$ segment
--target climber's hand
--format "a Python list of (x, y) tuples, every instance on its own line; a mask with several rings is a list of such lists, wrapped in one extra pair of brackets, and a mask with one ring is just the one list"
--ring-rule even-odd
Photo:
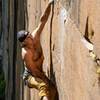
[(54, 0), (49, 0), (49, 3), (54, 3)]

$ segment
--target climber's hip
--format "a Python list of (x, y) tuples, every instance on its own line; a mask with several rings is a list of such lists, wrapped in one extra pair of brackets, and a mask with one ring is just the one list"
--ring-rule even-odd
[(26, 67), (23, 75), (23, 79), (26, 85), (30, 88), (35, 88), (39, 90), (39, 96), (41, 97), (50, 95), (49, 94), (49, 88), (48, 84), (45, 83), (42, 79), (32, 76), (30, 72), (29, 72), (27, 68)]

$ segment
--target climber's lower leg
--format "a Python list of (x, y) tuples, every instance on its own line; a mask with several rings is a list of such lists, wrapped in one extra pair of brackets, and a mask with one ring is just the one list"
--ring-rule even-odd
[(42, 80), (38, 78), (36, 78), (31, 75), (29, 75), (26, 81), (26, 83), (29, 87), (38, 89), (39, 91), (39, 95), (41, 98), (41, 100), (56, 100), (54, 99), (56, 94), (56, 90), (54, 86), (54, 85), (49, 82), (47, 83), (49, 84), (46, 83)]

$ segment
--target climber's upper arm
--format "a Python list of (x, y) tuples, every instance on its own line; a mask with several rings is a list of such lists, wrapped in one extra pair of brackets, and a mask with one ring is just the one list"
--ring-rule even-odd
[(37, 36), (41, 36), (39, 35), (41, 34), (43, 29), (45, 25), (45, 22), (40, 22), (38, 26), (31, 34), (33, 38)]

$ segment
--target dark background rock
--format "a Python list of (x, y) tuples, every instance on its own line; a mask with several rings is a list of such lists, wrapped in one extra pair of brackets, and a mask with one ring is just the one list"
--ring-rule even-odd
[[(96, 69), (95, 64), (89, 55), (88, 51), (81, 42), (81, 37), (87, 34), (89, 40), (94, 43), (94, 50), (100, 58), (100, 27), (100, 15), (99, 17), (100, 9), (100, 0), (59, 0), (54, 6), (54, 14), (52, 22), (52, 28), (50, 27), (52, 12), (46, 25), (42, 33), (41, 37), (41, 41), (45, 58), (43, 67), (46, 74), (56, 85), (58, 90), (59, 96), (59, 100), (99, 100), (100, 96), (100, 86), (98, 78), (98, 76), (96, 73)], [(21, 52), (19, 43), (17, 42), (16, 33), (18, 31), (21, 29), (25, 29), (30, 31), (31, 32), (36, 28), (39, 22), (39, 19), (41, 15), (44, 11), (49, 0), (2, 0), (2, 31), (0, 27), (0, 49), (1, 55), (3, 63), (3, 67), (6, 83), (6, 100), (39, 100), (38, 93), (35, 89), (30, 89), (23, 85), (23, 82), (21, 78), (23, 71), (23, 64), (21, 58), (20, 52)], [(86, 25), (88, 22), (88, 28)], [(0, 16), (0, 20), (1, 22), (1, 18)], [(86, 34), (86, 30), (88, 30), (87, 32)], [(2, 37), (1, 39), (1, 35), (2, 33)], [(50, 40), (51, 37), (51, 42)], [(51, 49), (50, 47), (51, 44)]]

